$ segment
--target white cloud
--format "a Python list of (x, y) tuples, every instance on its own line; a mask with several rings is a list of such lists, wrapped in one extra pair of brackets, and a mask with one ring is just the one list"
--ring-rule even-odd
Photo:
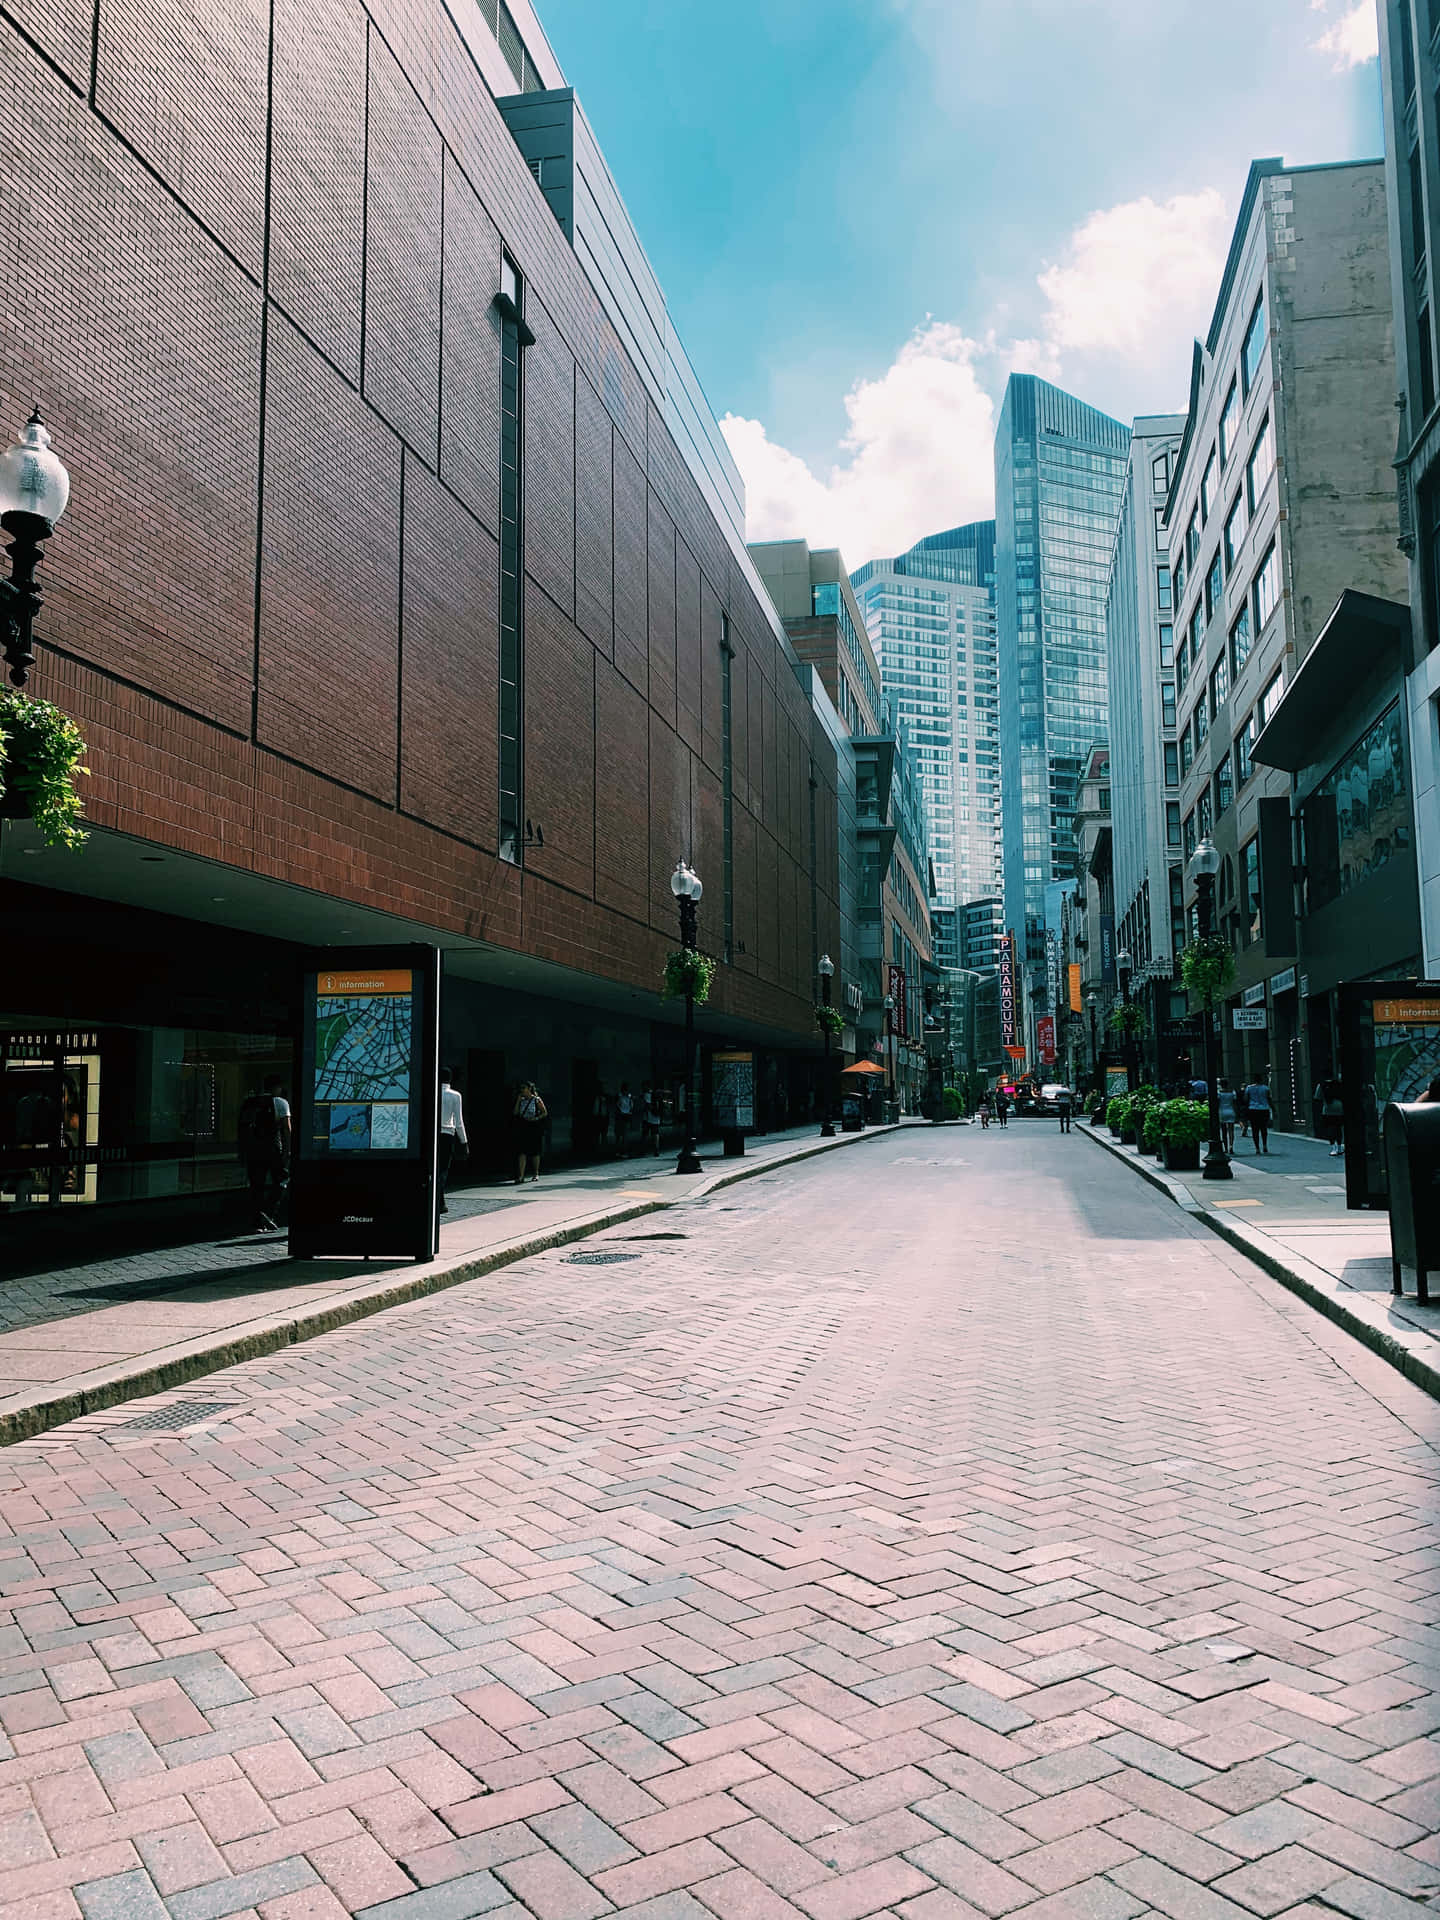
[(1010, 371), (1036, 372), (1122, 414), (1184, 408), (1192, 338), (1204, 327), (1222, 270), (1229, 223), (1223, 198), (1211, 190), (1158, 202), (1147, 197), (1093, 213), (1074, 230), (1061, 258), (1036, 276), (1041, 301), (1035, 337), (1019, 338), (993, 330), (978, 339), (953, 324), (927, 319), (880, 377), (856, 382), (844, 399), (849, 423), (834, 462), (821, 473), (768, 436), (762, 422), (728, 414), (721, 424), (746, 483), (748, 533), (752, 540), (802, 536), (816, 545), (838, 545), (852, 567), (869, 558), (897, 553), (927, 532), (988, 515), (993, 509), (993, 439), (998, 399)]
[(1356, 0), (1354, 4), (1312, 43), (1315, 50), (1329, 55), (1336, 72), (1346, 72), (1378, 58), (1378, 19), (1374, 0)]

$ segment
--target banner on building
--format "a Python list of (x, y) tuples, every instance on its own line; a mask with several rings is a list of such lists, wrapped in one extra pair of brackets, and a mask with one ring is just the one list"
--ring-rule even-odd
[(887, 979), (887, 994), (893, 998), (894, 1003), (892, 1017), (893, 1032), (899, 1037), (908, 1037), (907, 975), (905, 969), (892, 963), (888, 968)]
[(1114, 916), (1110, 913), (1101, 913), (1099, 917), (1100, 933), (1100, 976), (1102, 984), (1114, 986), (1117, 982)]
[(1054, 1063), (1056, 1056), (1055, 1040), (1056, 1026), (1054, 1015), (1043, 1015), (1037, 1021), (1037, 1041), (1042, 1063), (1048, 1065)]
[(1070, 1012), (1078, 1014), (1082, 1012), (1081, 967), (1079, 963), (1069, 963), (1068, 968), (1068, 1004)]
[(1014, 968), (1014, 932), (1010, 931), (1001, 936), (999, 943), (999, 984), (1001, 1039), (1007, 1053), (1013, 1049), (1017, 1041)]
[(1045, 937), (1047, 1005), (1052, 1015), (1059, 1010), (1060, 994), (1060, 956), (1059, 937), (1055, 928), (1047, 928)]

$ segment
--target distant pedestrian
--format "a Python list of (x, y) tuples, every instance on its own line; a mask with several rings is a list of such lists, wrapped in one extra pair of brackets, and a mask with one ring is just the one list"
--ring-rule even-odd
[(601, 1084), (596, 1090), (592, 1110), (594, 1137), (597, 1153), (603, 1154), (607, 1147), (612, 1114), (612, 1098)]
[(988, 1091), (982, 1098), (979, 1105), (979, 1114), (983, 1131), (990, 1127), (992, 1115), (992, 1102)]
[(283, 1082), (277, 1075), (265, 1078), (262, 1092), (250, 1095), (241, 1105), (238, 1120), (240, 1158), (245, 1165), (250, 1197), (252, 1231), (275, 1231), (289, 1181), (292, 1134), (291, 1107), (283, 1095)]
[(1236, 1101), (1237, 1123), (1241, 1138), (1249, 1138), (1249, 1124), (1248, 1091), (1247, 1087), (1242, 1085), (1236, 1092)]
[(1233, 1153), (1238, 1107), (1237, 1095), (1227, 1080), (1222, 1078), (1217, 1083), (1217, 1103), (1222, 1145), (1227, 1153)]
[(448, 1212), (446, 1196), (448, 1181), (453, 1164), (461, 1156), (468, 1143), (464, 1125), (462, 1098), (453, 1085), (452, 1069), (442, 1068), (440, 1074), (440, 1106), (437, 1174), (438, 1212)]
[(527, 1178), (527, 1168), (533, 1168), (528, 1177), (539, 1181), (545, 1122), (548, 1116), (545, 1104), (533, 1081), (521, 1083), (513, 1111), (516, 1134), (517, 1169), (516, 1184), (523, 1184)]
[(1073, 1107), (1073, 1091), (1068, 1087), (1061, 1087), (1056, 1096), (1056, 1103), (1059, 1120), (1059, 1129), (1062, 1134), (1068, 1134), (1071, 1130)]
[(1245, 1089), (1249, 1123), (1256, 1153), (1268, 1153), (1268, 1134), (1271, 1118), (1271, 1099), (1267, 1076), (1260, 1073)]
[(1002, 1129), (1006, 1128), (1009, 1108), (1009, 1098), (1003, 1089), (997, 1089), (995, 1097), (995, 1104), (996, 1116), (999, 1125)]
[(1197, 1076), (1190, 1081), (1188, 1090), (1191, 1098), (1202, 1101), (1208, 1101), (1209, 1093), (1208, 1083), (1204, 1078)]
[(1343, 1154), (1344, 1129), (1344, 1107), (1342, 1089), (1339, 1081), (1333, 1078), (1326, 1081), (1322, 1087), (1321, 1122), (1323, 1137), (1329, 1140), (1331, 1158)]
[(618, 1159), (627, 1157), (628, 1141), (635, 1113), (635, 1101), (627, 1081), (622, 1081), (616, 1101), (614, 1119), (616, 1151)]
[(641, 1102), (642, 1150), (647, 1149), (654, 1154), (659, 1154), (662, 1116), (659, 1095), (649, 1081), (642, 1084)]

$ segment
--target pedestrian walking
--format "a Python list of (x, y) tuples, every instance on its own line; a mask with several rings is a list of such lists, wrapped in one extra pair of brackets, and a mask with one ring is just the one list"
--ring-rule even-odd
[(1069, 1134), (1071, 1130), (1073, 1107), (1073, 1091), (1068, 1087), (1061, 1087), (1056, 1096), (1056, 1103), (1059, 1120), (1059, 1129), (1062, 1134)]
[(1237, 1123), (1241, 1138), (1249, 1138), (1248, 1088), (1243, 1085), (1236, 1092), (1236, 1103)]
[(1204, 1078), (1198, 1076), (1190, 1080), (1188, 1092), (1191, 1098), (1201, 1101), (1208, 1101), (1209, 1094), (1208, 1083)]
[(452, 1069), (442, 1068), (440, 1074), (440, 1107), (437, 1164), (438, 1212), (448, 1212), (446, 1195), (449, 1177), (454, 1163), (469, 1145), (464, 1125), (462, 1097), (453, 1085)]
[(1238, 1109), (1238, 1097), (1228, 1081), (1222, 1078), (1217, 1082), (1217, 1102), (1222, 1146), (1228, 1154), (1233, 1153)]
[(1325, 1082), (1322, 1089), (1321, 1122), (1324, 1137), (1329, 1140), (1331, 1158), (1343, 1154), (1344, 1121), (1344, 1108), (1341, 1083), (1333, 1078)]
[(238, 1117), (239, 1153), (246, 1170), (250, 1198), (252, 1231), (276, 1231), (289, 1179), (292, 1138), (291, 1108), (283, 1093), (283, 1081), (277, 1076), (266, 1077), (261, 1092), (250, 1095), (242, 1104)]
[(997, 1089), (995, 1097), (995, 1104), (996, 1116), (999, 1125), (1002, 1129), (1006, 1128), (1009, 1108), (1009, 1100), (1003, 1089)]
[(1245, 1089), (1249, 1123), (1256, 1154), (1268, 1153), (1268, 1134), (1271, 1117), (1271, 1099), (1267, 1076), (1261, 1073)]
[(992, 1115), (992, 1102), (988, 1092), (982, 1097), (979, 1107), (979, 1114), (983, 1131), (990, 1127)]
[(607, 1147), (612, 1115), (612, 1098), (601, 1084), (596, 1090), (592, 1108), (592, 1118), (596, 1153), (603, 1155)]
[(642, 1084), (641, 1104), (642, 1149), (658, 1155), (660, 1151), (660, 1140), (662, 1116), (659, 1095), (649, 1081)]
[(614, 1121), (616, 1152), (618, 1159), (627, 1157), (629, 1135), (635, 1112), (635, 1102), (627, 1081), (622, 1081), (615, 1105)]
[(528, 1177), (538, 1182), (547, 1108), (534, 1083), (526, 1080), (519, 1088), (513, 1112), (516, 1134), (517, 1169), (516, 1184), (523, 1184), (527, 1177), (527, 1166), (533, 1168)]

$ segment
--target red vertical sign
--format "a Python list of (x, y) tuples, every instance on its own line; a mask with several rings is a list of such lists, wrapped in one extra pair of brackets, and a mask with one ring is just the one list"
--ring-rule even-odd
[(1052, 1015), (1039, 1016), (1037, 1023), (1037, 1040), (1043, 1064), (1053, 1064), (1056, 1058), (1055, 1037), (1055, 1021)]

